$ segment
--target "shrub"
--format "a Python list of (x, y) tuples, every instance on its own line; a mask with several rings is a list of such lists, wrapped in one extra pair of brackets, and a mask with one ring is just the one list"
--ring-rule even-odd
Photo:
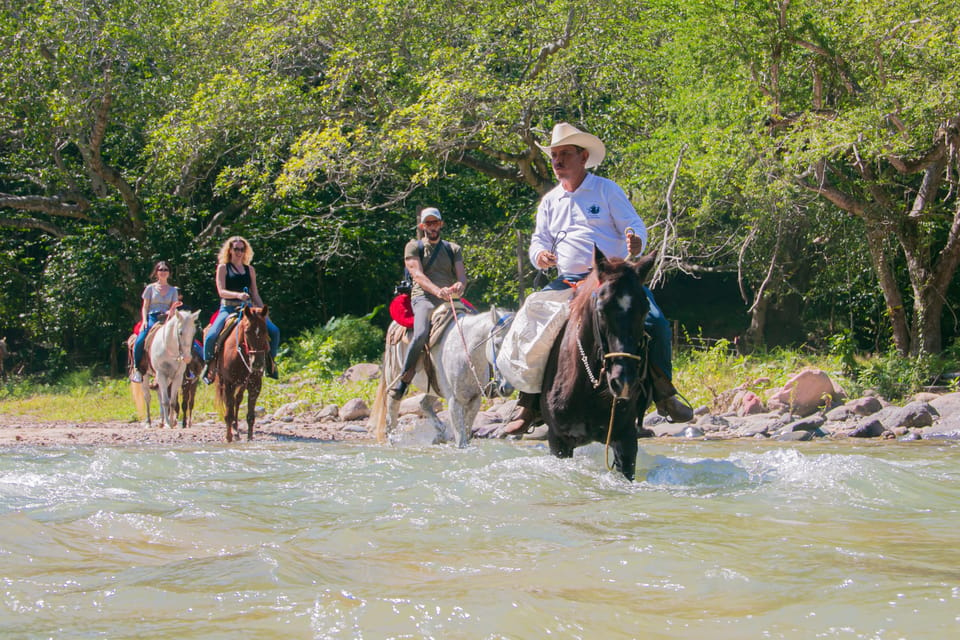
[(369, 316), (360, 317), (344, 316), (331, 319), (325, 325), (306, 330), (285, 345), (283, 355), (284, 367), (290, 371), (297, 371), (308, 373), (317, 378), (328, 378), (357, 363), (378, 360), (382, 352), (384, 340), (384, 331), (371, 323)]

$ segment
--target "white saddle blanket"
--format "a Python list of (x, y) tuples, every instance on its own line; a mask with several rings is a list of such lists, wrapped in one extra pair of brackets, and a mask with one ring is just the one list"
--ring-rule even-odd
[(547, 358), (557, 336), (569, 316), (569, 301), (573, 293), (572, 288), (560, 291), (541, 291), (531, 294), (517, 313), (505, 337), (497, 359), (497, 365), (505, 379), (516, 389), (525, 393), (540, 393)]

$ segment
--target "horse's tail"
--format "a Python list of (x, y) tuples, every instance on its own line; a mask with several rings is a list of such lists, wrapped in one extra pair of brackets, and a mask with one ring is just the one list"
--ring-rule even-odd
[(393, 378), (397, 373), (398, 366), (395, 347), (391, 343), (391, 331), (388, 329), (385, 341), (385, 346), (381, 368), (381, 373), (367, 428), (371, 428), (379, 444), (384, 444), (387, 440), (386, 426), (387, 422), (388, 386), (393, 383)]
[(381, 374), (367, 427), (372, 429), (378, 443), (384, 444), (386, 441), (387, 386), (386, 377), (385, 365)]
[(217, 358), (218, 373), (215, 378), (215, 388), (214, 405), (215, 409), (221, 418), (224, 418), (226, 414), (226, 395), (225, 384), (222, 373), (223, 360), (218, 353)]

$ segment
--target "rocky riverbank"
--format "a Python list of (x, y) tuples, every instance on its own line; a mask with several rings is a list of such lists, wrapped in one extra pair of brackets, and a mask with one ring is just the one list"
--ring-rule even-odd
[[(641, 436), (692, 439), (728, 439), (745, 438), (799, 441), (822, 439), (871, 438), (894, 441), (960, 439), (960, 392), (918, 394), (905, 403), (895, 405), (874, 394), (848, 399), (825, 372), (807, 368), (781, 387), (762, 394), (750, 390), (764, 386), (761, 379), (723, 393), (710, 405), (696, 408), (694, 420), (687, 423), (670, 423), (653, 411), (646, 415)], [(219, 443), (225, 441), (225, 427), (218, 417), (210, 414), (197, 417), (194, 425), (187, 429), (162, 429), (131, 422), (47, 421), (34, 417), (0, 415), (0, 446), (29, 445), (167, 445)], [(362, 399), (354, 399), (341, 406), (317, 406), (297, 401), (258, 416), (255, 433), (256, 441), (291, 442), (373, 442), (372, 429), (368, 427), (369, 409)], [(495, 400), (479, 413), (472, 428), (474, 438), (499, 438), (515, 407), (516, 400)], [(400, 430), (414, 435), (410, 441), (419, 442), (423, 436), (432, 437), (432, 429), (426, 428), (419, 407), (421, 396), (413, 395), (401, 402)], [(541, 425), (522, 439), (539, 440), (546, 438), (546, 427)], [(364, 377), (376, 375), (375, 365), (365, 365)], [(446, 412), (439, 412), (441, 419), (447, 420)]]

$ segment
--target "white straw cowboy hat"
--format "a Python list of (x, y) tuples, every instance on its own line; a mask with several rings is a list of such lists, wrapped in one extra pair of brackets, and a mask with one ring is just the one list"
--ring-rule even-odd
[(566, 122), (562, 122), (555, 125), (552, 131), (552, 138), (549, 145), (536, 145), (549, 154), (553, 147), (565, 145), (572, 145), (584, 148), (589, 152), (585, 167), (590, 168), (598, 166), (605, 157), (605, 144), (598, 138), (590, 134), (583, 132)]

